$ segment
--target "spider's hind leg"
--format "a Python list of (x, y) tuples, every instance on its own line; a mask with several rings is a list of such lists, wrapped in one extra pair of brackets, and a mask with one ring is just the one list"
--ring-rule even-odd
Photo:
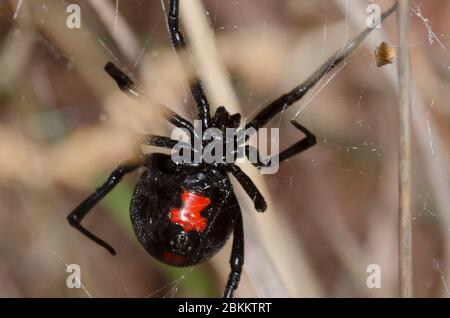
[(81, 225), (83, 219), (98, 202), (102, 199), (120, 182), (124, 175), (135, 170), (143, 164), (145, 156), (138, 159), (132, 159), (118, 166), (110, 175), (107, 180), (77, 207), (67, 216), (68, 223), (96, 243), (104, 248), (113, 255), (117, 254), (114, 248)]
[(233, 298), (234, 292), (237, 288), (240, 280), (242, 269), (244, 261), (244, 232), (241, 211), (238, 211), (234, 214), (233, 219), (234, 225), (233, 236), (232, 251), (230, 259), (230, 264), (231, 270), (224, 293), (224, 298)]
[(254, 204), (255, 209), (259, 212), (263, 212), (266, 210), (267, 206), (266, 202), (263, 196), (258, 189), (249, 176), (244, 173), (236, 164), (232, 164), (228, 166), (229, 170), (241, 185), (246, 193), (250, 197)]
[(107, 243), (98, 237), (81, 225), (83, 219), (97, 203), (107, 195), (121, 180), (125, 174), (132, 172), (145, 164), (149, 157), (148, 155), (143, 154), (141, 150), (137, 148), (142, 144), (171, 149), (179, 142), (168, 137), (155, 135), (137, 135), (135, 139), (135, 157), (120, 165), (113, 171), (105, 182), (67, 216), (68, 223), (96, 243), (104, 248), (114, 256), (117, 252)]

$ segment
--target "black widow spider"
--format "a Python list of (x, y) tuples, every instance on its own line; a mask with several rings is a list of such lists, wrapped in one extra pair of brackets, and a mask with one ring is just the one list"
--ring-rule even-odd
[[(205, 261), (214, 256), (223, 246), (233, 231), (232, 251), (230, 261), (231, 270), (223, 297), (232, 297), (238, 285), (244, 261), (244, 237), (242, 215), (228, 175), (229, 172), (237, 179), (252, 200), (257, 211), (263, 213), (266, 209), (266, 201), (250, 178), (234, 163), (209, 163), (203, 162), (199, 164), (175, 163), (169, 155), (161, 153), (145, 154), (140, 152), (135, 157), (117, 167), (100, 187), (69, 214), (67, 218), (70, 224), (93, 241), (115, 255), (115, 250), (107, 243), (96, 236), (81, 225), (83, 219), (94, 206), (118, 184), (124, 175), (133, 171), (142, 166), (146, 167), (135, 188), (130, 205), (131, 220), (137, 237), (147, 252), (162, 262), (176, 266), (191, 266)], [(272, 118), (303, 97), (307, 91), (357, 47), (360, 42), (369, 34), (372, 28), (367, 28), (357, 37), (332, 56), (302, 84), (268, 104), (244, 127), (258, 130), (267, 124)], [(230, 115), (223, 107), (219, 107), (212, 118), (209, 104), (200, 80), (194, 79), (190, 87), (198, 109), (198, 117), (204, 128), (214, 127), (219, 129), (230, 128), (239, 129), (241, 114)], [(167, 21), (172, 43), (178, 53), (186, 48), (183, 36), (179, 29), (179, 0), (171, 0)], [(284, 161), (316, 144), (316, 137), (303, 126), (292, 120), (293, 126), (307, 136), (279, 154), (279, 162)], [(113, 64), (108, 62), (104, 70), (114, 79), (121, 90), (133, 97), (142, 97), (142, 93), (136, 89), (132, 80)], [(138, 143), (171, 149), (179, 142), (164, 136), (147, 135), (138, 137)], [(193, 135), (193, 125), (188, 121), (164, 106), (159, 104), (159, 110), (167, 120), (175, 126), (186, 129)], [(396, 9), (394, 5), (380, 17), (382, 21)], [(242, 145), (247, 142), (247, 138), (235, 139), (236, 144)], [(266, 164), (258, 158), (254, 166), (261, 167)]]

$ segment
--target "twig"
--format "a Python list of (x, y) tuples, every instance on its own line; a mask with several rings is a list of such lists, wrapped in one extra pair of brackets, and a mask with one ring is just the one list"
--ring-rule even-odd
[(411, 100), (410, 79), (411, 75), (410, 68), (410, 60), (408, 43), (409, 27), (409, 0), (399, 0), (398, 23), (398, 34), (400, 43), (399, 50), (399, 62), (398, 66), (399, 82), (399, 125), (400, 129), (399, 152), (399, 252), (400, 286), (400, 297), (412, 297), (413, 292), (412, 279), (412, 240), (411, 217), (411, 117)]
[[(26, 4), (22, 7), (22, 0), (16, 4), (16, 10), (14, 14), (15, 25), (8, 33), (2, 46), (0, 53), (0, 68), (2, 71), (2, 75), (0, 78), (0, 88), (6, 92), (12, 89), (23, 72), (32, 56), (32, 48), (34, 44), (36, 33), (34, 26), (31, 22), (30, 16)], [(11, 0), (11, 6), (13, 3)], [(21, 13), (19, 15), (19, 9)]]

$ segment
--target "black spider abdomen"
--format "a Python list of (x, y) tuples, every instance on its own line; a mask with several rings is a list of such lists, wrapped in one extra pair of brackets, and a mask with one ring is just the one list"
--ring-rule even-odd
[(146, 169), (138, 181), (131, 200), (130, 213), (133, 226), (138, 239), (148, 253), (164, 263), (177, 266), (188, 266), (204, 262), (213, 256), (223, 247), (231, 233), (233, 226), (233, 213), (239, 212), (239, 206), (227, 174), (210, 168), (178, 169), (171, 163), (170, 156), (163, 154), (152, 154), (146, 165)]

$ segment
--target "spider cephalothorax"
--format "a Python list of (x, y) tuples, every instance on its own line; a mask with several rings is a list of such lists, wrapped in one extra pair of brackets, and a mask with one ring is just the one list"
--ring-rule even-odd
[[(130, 209), (131, 220), (137, 237), (147, 252), (165, 263), (177, 266), (189, 266), (208, 260), (225, 244), (229, 236), (233, 232), (232, 251), (230, 261), (231, 270), (223, 297), (232, 297), (238, 285), (244, 260), (244, 232), (241, 212), (228, 174), (234, 176), (254, 203), (255, 209), (260, 212), (265, 211), (267, 206), (263, 197), (253, 182), (235, 163), (238, 152), (234, 152), (231, 160), (223, 162), (209, 162), (201, 154), (199, 162), (177, 162), (169, 155), (160, 153), (146, 154), (140, 153), (115, 169), (105, 183), (100, 187), (68, 215), (69, 223), (92, 240), (106, 249), (112, 254), (116, 253), (112, 247), (82, 226), (81, 221), (95, 205), (117, 185), (125, 174), (133, 171), (140, 167), (145, 168), (136, 186), (131, 200)], [(230, 115), (223, 106), (219, 107), (212, 118), (209, 104), (200, 80), (194, 79), (191, 85), (191, 90), (198, 109), (198, 118), (202, 129), (215, 128), (220, 132), (215, 137), (225, 141), (227, 129), (237, 130), (237, 137), (226, 140), (236, 146), (244, 146), (248, 157), (251, 147), (245, 145), (250, 135), (238, 133), (249, 129), (255, 132), (262, 128), (275, 116), (298, 100), (326, 74), (348, 55), (372, 29), (368, 28), (331, 57), (303, 83), (265, 106), (243, 129), (239, 130), (241, 114)], [(296, 121), (292, 119), (293, 126), (305, 134), (304, 138), (281, 152), (277, 158), (280, 163), (316, 144), (315, 136)], [(167, 21), (173, 45), (177, 51), (185, 50), (185, 42), (179, 29), (178, 12), (179, 0), (171, 0)], [(106, 72), (115, 80), (120, 89), (131, 97), (142, 98), (142, 94), (134, 85), (133, 81), (113, 64), (109, 62), (105, 67)], [(162, 105), (155, 105), (163, 117), (175, 126), (186, 130), (191, 137), (195, 137), (194, 125), (179, 115)], [(165, 136), (141, 135), (137, 138), (140, 143), (173, 150), (180, 142)], [(254, 166), (265, 167), (270, 160), (261, 160), (258, 154)], [(191, 138), (191, 142), (184, 145), (187, 152), (197, 153)], [(200, 151), (204, 151), (209, 142), (200, 139)], [(382, 15), (381, 21), (394, 11), (394, 6)]]
[(223, 130), (226, 128), (232, 128), (236, 129), (239, 127), (241, 119), (241, 115), (238, 113), (231, 115), (228, 112), (224, 106), (219, 106), (216, 111), (215, 116), (213, 117), (211, 122), (212, 126), (217, 128)]
[[(242, 145), (246, 141), (243, 139), (239, 140), (237, 133), (240, 124), (241, 114), (236, 114), (230, 115), (224, 106), (219, 106), (211, 120), (206, 122), (207, 127), (201, 120), (195, 120), (193, 126), (193, 133), (188, 129), (184, 129), (183, 137), (187, 137), (188, 141), (182, 139), (172, 149), (172, 159), (175, 163), (179, 163), (197, 165), (204, 163), (211, 164), (217, 166), (228, 164), (234, 164), (237, 158), (245, 155), (245, 149)], [(179, 139), (179, 135), (175, 134), (175, 139)]]

